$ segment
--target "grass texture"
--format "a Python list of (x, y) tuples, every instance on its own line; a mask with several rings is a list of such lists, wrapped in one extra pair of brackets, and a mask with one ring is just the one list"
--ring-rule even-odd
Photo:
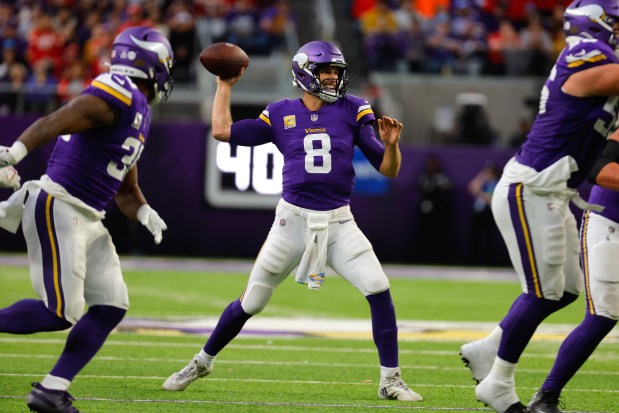
[[(145, 328), (115, 331), (94, 359), (75, 379), (69, 391), (77, 398), (75, 406), (85, 413), (138, 412), (327, 413), (411, 411), (422, 412), (453, 411), (491, 411), (475, 400), (473, 381), (458, 357), (459, 346), (471, 339), (455, 333), (438, 340), (432, 336), (400, 334), (400, 363), (406, 383), (425, 398), (420, 404), (378, 400), (377, 395), (379, 372), (377, 354), (369, 332), (355, 337), (333, 334), (298, 336), (239, 336), (218, 355), (214, 371), (209, 377), (196, 382), (183, 392), (164, 392), (160, 386), (168, 375), (184, 366), (205, 342), (207, 335), (187, 334), (176, 331)], [(391, 279), (391, 287), (400, 325), (418, 322), (435, 323), (454, 322), (455, 329), (482, 325), (482, 336), (503, 317), (520, 290), (518, 282), (453, 280), (422, 278)], [(127, 318), (182, 321), (218, 316), (226, 305), (241, 294), (246, 281), (246, 274), (210, 272), (206, 263), (204, 271), (131, 270), (124, 272), (132, 303)], [(67, 332), (19, 336), (0, 333), (0, 412), (26, 412), (25, 399), (32, 381), (40, 381), (51, 369), (63, 347)], [(369, 309), (364, 297), (339, 277), (329, 277), (320, 291), (310, 291), (289, 279), (278, 288), (269, 306), (257, 317), (325, 320), (369, 320)], [(609, 339), (604, 341), (563, 392), (566, 412), (619, 412), (619, 340)], [(521, 360), (516, 377), (518, 394), (525, 404), (540, 386), (552, 365), (561, 340), (543, 340), (538, 338), (531, 342)], [(26, 267), (8, 266), (0, 268), (0, 308), (22, 298), (33, 296)], [(583, 317), (584, 305), (582, 299), (548, 319), (544, 325), (577, 325)]]

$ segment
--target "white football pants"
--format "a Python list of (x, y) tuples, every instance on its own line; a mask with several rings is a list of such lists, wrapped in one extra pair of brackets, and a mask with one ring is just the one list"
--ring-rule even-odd
[(492, 198), (492, 209), (495, 220), (508, 249), (512, 264), (518, 274), (523, 292), (542, 298), (559, 301), (565, 291), (578, 295), (582, 290), (583, 284), (579, 260), (579, 239), (576, 220), (569, 208), (569, 198), (554, 194), (544, 195), (534, 194), (529, 188), (520, 183), (511, 183), (501, 178), (498, 183)]
[(275, 220), (258, 256), (249, 278), (247, 286), (241, 298), (242, 307), (246, 313), (254, 315), (263, 310), (272, 296), (274, 290), (299, 264), (306, 248), (307, 214), (312, 213), (323, 213), (329, 216), (327, 251), (327, 264), (338, 274), (366, 295), (379, 293), (389, 288), (389, 281), (376, 256), (370, 243), (358, 227), (348, 206), (329, 211), (314, 211), (301, 208), (292, 205), (282, 199), (276, 209)]
[(129, 304), (127, 288), (122, 275), (119, 259), (109, 233), (100, 220), (83, 213), (77, 208), (53, 197), (40, 189), (31, 192), (25, 204), (22, 226), (27, 245), (31, 280), (34, 289), (50, 310), (74, 324), (83, 314), (85, 305), (106, 305), (127, 309)]
[(619, 224), (609, 219), (588, 210), (584, 215), (581, 231), (581, 244), (583, 252), (583, 265), (587, 312), (616, 320), (619, 320)]

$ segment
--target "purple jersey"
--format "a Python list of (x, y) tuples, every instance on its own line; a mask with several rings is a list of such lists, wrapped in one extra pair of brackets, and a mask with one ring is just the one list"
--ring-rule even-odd
[(235, 122), (232, 127), (230, 143), (243, 146), (254, 146), (270, 142), (275, 144), (284, 157), (282, 197), (288, 202), (297, 206), (314, 210), (330, 210), (349, 204), (354, 185), (354, 169), (352, 163), (354, 144), (358, 146), (376, 169), (380, 167), (384, 151), (383, 144), (375, 137), (371, 124), (375, 119), (373, 111), (367, 101), (355, 96), (347, 95), (333, 103), (324, 105), (317, 111), (313, 112), (306, 107), (301, 99), (285, 99), (268, 105), (258, 119)]
[(540, 172), (561, 158), (568, 155), (576, 160), (579, 170), (573, 173), (568, 183), (568, 187), (575, 188), (582, 183), (604, 147), (607, 134), (613, 125), (617, 114), (618, 97), (595, 96), (586, 98), (570, 96), (562, 91), (563, 84), (573, 74), (597, 66), (619, 62), (611, 47), (599, 40), (570, 37), (567, 45), (560, 55), (542, 89), (538, 114), (527, 139), (516, 155), (516, 160), (520, 163), (531, 167)]
[(601, 205), (605, 207), (603, 211), (598, 214), (601, 215), (615, 222), (619, 223), (619, 191), (616, 191), (604, 188), (597, 185), (594, 185), (591, 191), (588, 203)]
[(80, 133), (60, 136), (48, 162), (47, 175), (55, 182), (61, 185), (72, 195), (97, 210), (103, 210), (118, 190), (127, 172), (132, 168), (139, 158), (148, 135), (150, 124), (150, 110), (146, 97), (127, 76), (107, 73), (99, 76), (81, 93), (93, 95), (107, 102), (117, 112), (117, 123), (112, 126), (93, 129)]

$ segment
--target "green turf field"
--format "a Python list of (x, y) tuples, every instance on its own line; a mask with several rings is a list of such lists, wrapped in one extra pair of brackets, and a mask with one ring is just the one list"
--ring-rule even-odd
[[(75, 405), (83, 412), (260, 412), (277, 413), (300, 412), (343, 412), (480, 410), (490, 411), (474, 399), (474, 383), (458, 357), (459, 346), (476, 334), (481, 336), (503, 316), (520, 289), (516, 282), (392, 278), (392, 290), (400, 325), (400, 362), (404, 378), (412, 388), (424, 397), (424, 402), (407, 404), (377, 399), (378, 360), (370, 334), (325, 333), (302, 336), (255, 335), (238, 337), (218, 357), (215, 370), (210, 376), (193, 384), (183, 392), (174, 393), (161, 391), (161, 384), (169, 374), (181, 368), (203, 345), (207, 335), (184, 334), (174, 329), (124, 328), (113, 334), (94, 360), (77, 376), (70, 390), (77, 399)], [(158, 270), (132, 270), (125, 273), (132, 305), (126, 320), (186, 321), (205, 317), (216, 318), (227, 304), (241, 294), (247, 275), (203, 272), (178, 272)], [(24, 401), (32, 381), (38, 381), (50, 370), (63, 347), (66, 333), (43, 333), (25, 336), (0, 334), (0, 413), (27, 412)], [(345, 282), (334, 276), (329, 277), (320, 291), (310, 291), (288, 279), (276, 292), (271, 303), (263, 313), (250, 321), (289, 318), (311, 325), (314, 319), (319, 326), (326, 318), (352, 324), (368, 319), (369, 311), (365, 299)], [(619, 341), (615, 330), (569, 384), (563, 395), (567, 411), (596, 412), (619, 412)], [(566, 324), (578, 324), (585, 306), (579, 301), (546, 321), (546, 325), (562, 325), (557, 334), (536, 336), (521, 359), (517, 375), (518, 393), (525, 404), (542, 383), (553, 362), (560, 341), (543, 339), (562, 336)], [(26, 268), (17, 266), (0, 267), (0, 308), (24, 297), (33, 297)], [(441, 328), (426, 328), (431, 322), (440, 322)], [(421, 320), (425, 328), (414, 330)], [(435, 330), (446, 330), (437, 336)]]

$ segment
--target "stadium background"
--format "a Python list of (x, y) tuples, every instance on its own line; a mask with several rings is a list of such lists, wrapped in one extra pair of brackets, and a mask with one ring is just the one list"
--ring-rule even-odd
[[(398, 263), (428, 263), (420, 248), (432, 234), (420, 232), (418, 177), (429, 155), (437, 155), (451, 183), (448, 225), (440, 232), (441, 264), (472, 265), (469, 254), (474, 199), (467, 189), (468, 183), (489, 160), (501, 167), (515, 151), (512, 141), (522, 122), (528, 123), (534, 118), (538, 92), (545, 78), (532, 71), (510, 72), (506, 61), (504, 71), (490, 70), (492, 20), (495, 7), (503, 10), (516, 28), (525, 30), (531, 19), (551, 19), (555, 8), (562, 8), (563, 1), (508, 2), (492, 1), (478, 2), (465, 0), (428, 2), (446, 6), (433, 15), (422, 15), (412, 1), (388, 2), (389, 12), (374, 10), (376, 1), (303, 0), (275, 1), (143, 1), (98, 2), (98, 9), (107, 11), (108, 20), (117, 9), (119, 18), (117, 27), (135, 22), (149, 22), (154, 9), (160, 13), (153, 24), (168, 31), (178, 55), (181, 46), (190, 48), (183, 59), (179, 80), (169, 101), (155, 108), (150, 138), (139, 164), (140, 184), (149, 201), (169, 225), (162, 244), (155, 247), (149, 234), (136, 223), (127, 221), (111, 204), (104, 222), (113, 235), (119, 254), (206, 257), (254, 258), (272, 222), (273, 207), (253, 207), (250, 201), (243, 205), (226, 206), (208, 199), (205, 187), (210, 174), (219, 173), (228, 190), (233, 187), (234, 176), (215, 171), (211, 158), (213, 147), (207, 143), (215, 78), (196, 64), (199, 51), (214, 41), (227, 40), (214, 27), (230, 21), (217, 14), (246, 2), (258, 12), (283, 4), (290, 10), (289, 19), (277, 44), (250, 54), (251, 64), (244, 78), (235, 88), (232, 100), (234, 118), (256, 117), (267, 103), (285, 97), (302, 96), (290, 83), (289, 61), (299, 45), (314, 39), (332, 40), (343, 50), (350, 67), (350, 93), (367, 97), (379, 116), (383, 112), (401, 119), (405, 125), (402, 139), (403, 164), (399, 177), (385, 182), (365, 172), (363, 160), (356, 162), (358, 178), (351, 206), (359, 224), (373, 244), (381, 261)], [(411, 44), (381, 61), (394, 63), (383, 67), (372, 58), (371, 35), (363, 26), (364, 13), (370, 12), (389, 18), (395, 12), (423, 21), (428, 39), (435, 25), (445, 18), (456, 28), (468, 21), (485, 26), (486, 51), (475, 58), (459, 57), (456, 63), (442, 66), (439, 72), (428, 67), (414, 68), (407, 54)], [(0, 84), (2, 94), (13, 93), (15, 99), (3, 113), (0, 144), (9, 144), (42, 112), (32, 113), (27, 102), (28, 88), (13, 90), (9, 80)], [(48, 14), (55, 22), (67, 7), (78, 13), (87, 7), (88, 1), (55, 0), (4, 2), (0, 5), (0, 27), (16, 26), (13, 20), (29, 7), (34, 20), (38, 13)], [(44, 170), (51, 146), (29, 155), (18, 167), (23, 179), (37, 179)], [(468, 108), (480, 113), (485, 122), (481, 129), (466, 129), (471, 135), (459, 135), (461, 114)], [(0, 251), (25, 251), (24, 238), (0, 231)], [(494, 234), (494, 243), (497, 247), (487, 265), (510, 266), (501, 238)], [(524, 48), (506, 60), (544, 62)], [(176, 23), (193, 21), (189, 37), (178, 36)], [(489, 139), (481, 137), (484, 128), (493, 134)], [(2, 200), (10, 195), (9, 190), (0, 191)], [(554, 34), (552, 25), (547, 25), (549, 37)], [(50, 93), (60, 91), (56, 85), (49, 88)], [(480, 69), (479, 58), (482, 54), (484, 70)], [(586, 196), (588, 186), (580, 190)]]

